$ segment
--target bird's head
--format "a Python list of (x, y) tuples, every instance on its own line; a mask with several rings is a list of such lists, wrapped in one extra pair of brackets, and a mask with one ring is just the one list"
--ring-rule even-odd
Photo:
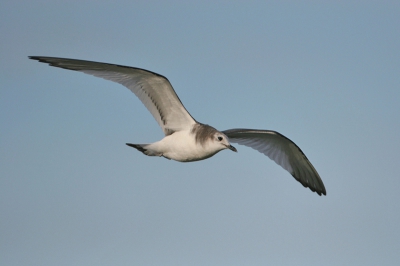
[(230, 143), (228, 137), (224, 134), (220, 132), (216, 132), (213, 137), (213, 143), (221, 148), (221, 150), (225, 149), (229, 149), (235, 152), (237, 152), (237, 149), (233, 146)]

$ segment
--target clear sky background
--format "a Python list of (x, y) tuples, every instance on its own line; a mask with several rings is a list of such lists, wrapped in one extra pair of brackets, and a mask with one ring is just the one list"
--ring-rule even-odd
[[(400, 179), (398, 166), (400, 157), (400, 1), (394, 1), (204, 1), (5, 1), (0, 6), (0, 265), (341, 265), (398, 265), (400, 258)], [(321, 197), (305, 188), (280, 167), (263, 155), (246, 147), (236, 145), (239, 152), (223, 151), (204, 162), (182, 163), (146, 156), (124, 144), (155, 142), (164, 136), (154, 119), (137, 98), (121, 85), (72, 71), (54, 68), (28, 59), (29, 55), (66, 57), (121, 64), (143, 68), (166, 76), (193, 117), (220, 130), (239, 127), (276, 130), (293, 140), (303, 150), (320, 174), (327, 189), (327, 196)]]

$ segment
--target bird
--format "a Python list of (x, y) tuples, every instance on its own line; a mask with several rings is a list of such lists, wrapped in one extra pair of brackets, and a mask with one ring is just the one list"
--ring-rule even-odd
[(304, 186), (319, 195), (326, 195), (326, 189), (317, 171), (300, 148), (291, 140), (278, 132), (271, 130), (237, 128), (220, 131), (209, 125), (198, 122), (191, 116), (182, 103), (168, 79), (164, 76), (151, 71), (139, 68), (113, 64), (82, 60), (42, 56), (29, 56), (30, 59), (49, 64), (51, 66), (81, 72), (118, 83), (126, 87), (138, 97), (155, 119), (163, 131), (165, 135), (161, 140), (153, 143), (141, 144), (125, 143), (148, 156), (157, 156), (181, 162), (192, 162), (207, 159), (226, 148), (237, 153), (237, 149), (230, 143), (235, 143), (252, 148), (265, 155), (291, 174), (294, 178)]

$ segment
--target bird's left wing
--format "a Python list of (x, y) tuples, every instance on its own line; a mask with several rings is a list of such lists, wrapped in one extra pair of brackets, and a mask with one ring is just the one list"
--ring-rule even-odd
[(288, 171), (291, 175), (305, 187), (309, 187), (312, 191), (316, 192), (320, 195), (322, 194), (326, 195), (326, 191), (323, 183), (318, 173), (302, 151), (294, 142), (277, 132), (268, 130), (242, 129), (230, 129), (230, 130), (221, 131), (228, 137), (230, 142), (236, 143), (250, 147), (264, 154)]
[(28, 58), (47, 63), (52, 66), (81, 72), (122, 84), (129, 89), (138, 97), (151, 113), (163, 130), (165, 135), (169, 135), (174, 132), (190, 128), (196, 122), (187, 111), (183, 105), (167, 78), (163, 76), (147, 70), (131, 67), (112, 64), (81, 60), (61, 58), (36, 56), (31, 56)]

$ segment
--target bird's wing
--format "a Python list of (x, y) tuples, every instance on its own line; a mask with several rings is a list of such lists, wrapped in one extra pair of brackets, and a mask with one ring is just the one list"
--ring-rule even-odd
[(196, 122), (191, 116), (185, 108), (171, 85), (167, 78), (161, 75), (143, 69), (119, 65), (71, 59), (35, 56), (28, 57), (40, 62), (47, 63), (51, 66), (78, 71), (119, 83), (131, 90), (142, 102), (152, 114), (164, 132), (165, 135), (169, 135), (176, 131), (187, 129)]
[(320, 195), (322, 194), (326, 195), (326, 190), (320, 176), (305, 155), (297, 145), (289, 139), (277, 132), (266, 130), (242, 129), (229, 129), (231, 130), (221, 131), (229, 138), (230, 142), (236, 143), (250, 147), (264, 154), (288, 171), (291, 175), (305, 187), (309, 187), (312, 191), (316, 192)]

